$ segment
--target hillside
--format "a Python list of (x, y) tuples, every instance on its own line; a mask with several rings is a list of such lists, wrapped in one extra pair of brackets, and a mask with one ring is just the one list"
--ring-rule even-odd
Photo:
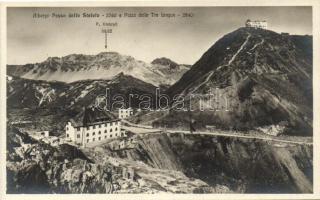
[[(220, 39), (210, 48), (204, 54), (179, 81), (168, 89), (167, 93), (171, 96), (180, 94), (187, 98), (194, 94), (208, 94), (210, 89), (218, 88), (220, 92), (227, 99), (229, 106), (228, 111), (224, 110), (213, 112), (201, 112), (197, 111), (193, 112), (193, 116), (197, 121), (199, 127), (211, 124), (230, 129), (250, 129), (260, 126), (273, 125), (281, 123), (292, 130), (289, 134), (312, 135), (312, 36), (292, 36), (282, 35), (272, 31), (252, 28), (241, 28), (224, 36)], [(173, 124), (177, 123), (176, 119), (183, 121), (188, 121), (189, 116), (179, 112), (173, 111), (165, 118), (155, 123), (160, 126), (168, 123)], [(198, 105), (200, 101), (196, 99), (191, 101), (191, 105)]]
[[(210, 185), (199, 179), (187, 176), (182, 171), (162, 169), (137, 160), (137, 162), (127, 161), (114, 156), (121, 151), (114, 151), (109, 148), (100, 147), (80, 149), (74, 146), (67, 144), (53, 145), (42, 140), (34, 140), (25, 132), (13, 127), (8, 127), (7, 144), (7, 160), (6, 164), (7, 176), (7, 194), (59, 194), (92, 193), (96, 194), (117, 193), (127, 194), (130, 193), (161, 193), (165, 192), (174, 193), (226, 193), (232, 192), (229, 188), (223, 185), (219, 184)], [(134, 179), (125, 178), (124, 172), (129, 168), (134, 169)], [(166, 163), (171, 155), (164, 154), (158, 151)], [(158, 144), (157, 148), (165, 151), (167, 146), (162, 146)], [(157, 154), (153, 154), (149, 159), (156, 159)], [(173, 153), (170, 148), (166, 152)], [(151, 149), (148, 153), (154, 153)], [(172, 160), (168, 160), (174, 163), (170, 165), (176, 164)]]
[[(129, 94), (138, 94), (155, 95), (156, 87), (151, 84), (142, 81), (131, 76), (121, 73), (108, 80), (86, 80), (69, 83), (59, 82), (51, 82), (39, 80), (33, 80), (14, 77), (7, 78), (7, 98), (8, 108), (34, 108), (57, 107), (71, 109), (81, 109), (86, 106), (93, 105), (98, 97), (106, 95), (106, 89), (108, 88), (111, 96), (122, 95), (125, 99), (125, 103), (128, 103)], [(131, 107), (137, 107), (140, 101), (136, 98), (132, 98)]]
[(165, 75), (170, 83), (169, 85), (171, 85), (177, 82), (182, 76), (182, 75), (190, 69), (190, 66), (185, 64), (178, 64), (175, 62), (167, 58), (163, 57), (162, 58), (158, 58), (154, 59), (151, 63), (153, 66), (153, 68)]
[[(185, 135), (178, 133), (170, 134), (142, 134), (135, 139), (137, 145), (133, 148), (125, 149), (117, 151), (111, 151), (108, 143), (92, 149), (92, 154), (96, 155), (94, 160), (98, 161), (105, 156), (111, 156), (115, 159), (120, 159), (128, 163), (133, 164), (144, 163), (152, 168), (156, 171), (151, 174), (144, 173), (145, 169), (142, 167), (137, 168), (137, 172), (149, 177), (156, 182), (162, 182), (161, 186), (171, 191), (176, 189), (177, 184), (180, 184), (182, 180), (175, 180), (175, 176), (172, 175), (172, 181), (167, 181), (167, 177), (163, 175), (160, 176), (155, 169), (159, 169), (178, 174), (182, 172), (188, 177), (204, 181), (208, 186), (197, 187), (194, 193), (220, 193), (222, 189), (224, 193), (234, 192), (237, 193), (308, 193), (312, 192), (312, 172), (313, 164), (309, 161), (313, 159), (312, 146), (306, 145), (286, 144), (279, 142), (268, 142), (261, 140), (215, 136)], [(186, 186), (178, 189), (178, 191), (186, 187), (192, 188), (192, 182), (186, 182)]]

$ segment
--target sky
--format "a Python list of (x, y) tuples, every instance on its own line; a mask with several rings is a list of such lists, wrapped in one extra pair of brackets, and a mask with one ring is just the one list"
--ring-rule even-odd
[[(71, 54), (86, 54), (93, 55), (105, 51), (105, 36), (101, 31), (102, 27), (95, 24), (104, 22), (111, 23), (117, 22), (118, 26), (112, 28), (112, 33), (108, 34), (108, 51), (114, 51), (125, 55), (129, 55), (139, 60), (150, 62), (156, 58), (167, 57), (180, 64), (193, 64), (202, 56), (205, 51), (224, 35), (244, 26), (245, 20), (267, 20), (269, 29), (273, 31), (303, 35), (307, 34), (312, 35), (312, 7), (165, 7), (153, 7), (147, 8), (138, 7), (74, 8), (30, 8), (8, 8), (7, 13), (7, 64), (23, 64), (41, 62), (49, 57), (64, 56)], [(109, 13), (123, 14), (128, 13), (173, 13), (177, 14), (192, 13), (192, 17), (184, 17), (178, 16), (174, 18), (162, 17), (134, 17), (108, 18), (102, 15)], [(100, 18), (46, 18), (33, 18), (34, 13), (44, 14), (61, 13), (59, 14), (78, 13), (82, 15), (82, 13), (100, 13)]]

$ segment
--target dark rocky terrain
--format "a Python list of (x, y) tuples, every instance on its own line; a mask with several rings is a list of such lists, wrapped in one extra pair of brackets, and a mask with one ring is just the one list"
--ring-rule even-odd
[[(112, 179), (103, 181), (101, 177), (105, 174), (101, 166), (93, 164), (80, 150), (73, 146), (65, 144), (55, 147), (50, 145), (33, 139), (26, 133), (22, 132), (18, 129), (9, 127), (7, 134), (7, 193), (84, 193), (101, 192), (105, 193), (106, 184), (112, 184)], [(89, 172), (91, 175), (91, 185), (87, 184), (84, 176)]]
[[(8, 127), (7, 138), (7, 194), (33, 194), (56, 193), (60, 194), (81, 193), (155, 193), (163, 192), (178, 193), (208, 192), (220, 193), (233, 192), (228, 187), (218, 184), (211, 186), (203, 181), (187, 176), (180, 171), (163, 169), (156, 167), (148, 162), (144, 163), (131, 160), (123, 160), (115, 156), (121, 151), (115, 151), (110, 148), (97, 147), (82, 149), (66, 144), (62, 144), (55, 146), (33, 139), (25, 132), (13, 127)], [(135, 179), (123, 178), (123, 171), (129, 167), (135, 169)], [(163, 146), (164, 150), (168, 147)]]
[[(312, 135), (312, 102), (313, 98), (312, 93), (312, 36), (291, 36), (283, 35), (267, 30), (248, 28), (241, 28), (226, 35), (219, 40), (193, 65), (189, 71), (184, 74), (180, 80), (168, 89), (167, 93), (172, 96), (179, 94), (183, 95), (187, 99), (193, 94), (208, 94), (210, 89), (218, 88), (221, 94), (228, 102), (228, 111), (222, 110), (215, 112), (199, 112), (199, 105), (197, 110), (192, 113), (200, 127), (206, 124), (211, 124), (228, 129), (245, 130), (260, 126), (272, 125), (281, 123), (291, 130), (286, 134)], [(156, 126), (163, 126), (173, 124), (188, 122), (189, 116), (184, 113), (172, 111), (168, 116), (155, 122)], [(188, 103), (197, 107), (199, 101), (198, 99), (193, 99)]]
[[(135, 146), (119, 150), (113, 150), (108, 142), (99, 146), (80, 150), (76, 147), (65, 144), (54, 146), (33, 139), (19, 129), (9, 126), (7, 141), (7, 193), (153, 193), (162, 192), (185, 193), (227, 193), (231, 192), (242, 193), (312, 193), (313, 177), (313, 161), (312, 145), (283, 143), (275, 141), (266, 141), (257, 139), (235, 138), (220, 136), (184, 135), (179, 133), (163, 134), (145, 134), (133, 138)], [(124, 169), (127, 165), (135, 170), (137, 180), (133, 181), (121, 178), (113, 166), (119, 166)]]
[[(216, 188), (222, 185), (232, 191), (240, 193), (312, 193), (313, 171), (313, 160), (312, 145), (294, 144), (289, 144), (278, 142), (269, 142), (257, 139), (233, 138), (218, 136), (185, 135), (177, 133), (175, 134), (156, 134), (142, 135), (136, 139), (137, 143), (135, 148), (126, 149), (118, 151), (110, 151), (108, 144), (102, 147), (98, 147), (101, 154), (118, 158), (123, 159), (129, 162), (143, 162), (154, 168), (173, 171), (180, 171), (190, 177), (202, 180), (211, 187)], [(210, 187), (200, 187), (193, 192), (203, 193), (210, 192)]]
[[(110, 98), (121, 95), (124, 99), (125, 107), (130, 107), (137, 108), (141, 101), (137, 98), (131, 98), (131, 105), (128, 104), (129, 94), (146, 95), (152, 96), (154, 100), (155, 96), (156, 86), (142, 81), (131, 76), (120, 73), (111, 80), (86, 80), (69, 83), (59, 82), (51, 82), (40, 80), (33, 80), (16, 77), (8, 77), (7, 82), (7, 117), (9, 122), (16, 123), (27, 121), (32, 123), (22, 124), (23, 128), (30, 130), (49, 130), (56, 135), (61, 135), (64, 131), (64, 127), (67, 121), (79, 113), (86, 107), (94, 105), (98, 102), (102, 109), (106, 104), (106, 89), (109, 88), (109, 92)], [(115, 107), (121, 107), (122, 104), (116, 104)]]
[[(99, 146), (80, 150), (76, 147), (65, 144), (54, 146), (32, 139), (26, 134), (15, 128), (8, 128), (7, 173), (8, 193), (125, 193), (148, 192), (209, 193), (227, 193), (231, 192), (244, 193), (312, 193), (313, 172), (312, 151), (312, 145), (293, 144), (277, 142), (270, 142), (256, 139), (234, 138), (219, 136), (182, 135), (178, 133), (142, 135), (134, 138), (135, 147), (119, 150), (112, 150), (109, 143)], [(114, 163), (123, 167), (128, 166), (134, 168), (137, 178), (136, 182), (121, 178), (113, 167)]]
[[(141, 95), (143, 94), (155, 96), (156, 87), (151, 84), (142, 81), (131, 76), (120, 73), (110, 80), (86, 80), (69, 83), (59, 82), (51, 82), (39, 80), (33, 80), (16, 77), (11, 77), (7, 82), (7, 100), (9, 108), (50, 108), (57, 107), (69, 109), (73, 109), (82, 108), (90, 105), (94, 105), (98, 96), (106, 96), (106, 89), (109, 88), (110, 94), (111, 96), (120, 95), (124, 96), (126, 104), (128, 102), (129, 94), (136, 94)], [(132, 98), (132, 107), (137, 107), (139, 102), (137, 98)]]

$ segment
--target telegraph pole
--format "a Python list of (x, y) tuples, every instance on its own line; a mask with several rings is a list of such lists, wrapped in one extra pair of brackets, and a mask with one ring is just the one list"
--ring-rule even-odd
[(105, 33), (105, 48), (107, 52), (107, 43), (108, 45), (107, 41), (108, 43), (107, 30)]
[(112, 33), (112, 29), (102, 29), (101, 32), (104, 33), (105, 39), (105, 45), (104, 45), (106, 52), (108, 48), (108, 33)]

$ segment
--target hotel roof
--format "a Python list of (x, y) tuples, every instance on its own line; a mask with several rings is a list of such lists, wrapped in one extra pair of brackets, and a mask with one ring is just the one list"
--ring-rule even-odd
[(70, 123), (71, 122), (73, 126), (78, 127), (82, 127), (91, 125), (104, 123), (109, 122), (121, 120), (114, 115), (110, 112), (103, 110), (102, 110), (95, 108), (91, 107), (93, 108), (87, 108), (74, 117), (75, 118), (70, 119)]

